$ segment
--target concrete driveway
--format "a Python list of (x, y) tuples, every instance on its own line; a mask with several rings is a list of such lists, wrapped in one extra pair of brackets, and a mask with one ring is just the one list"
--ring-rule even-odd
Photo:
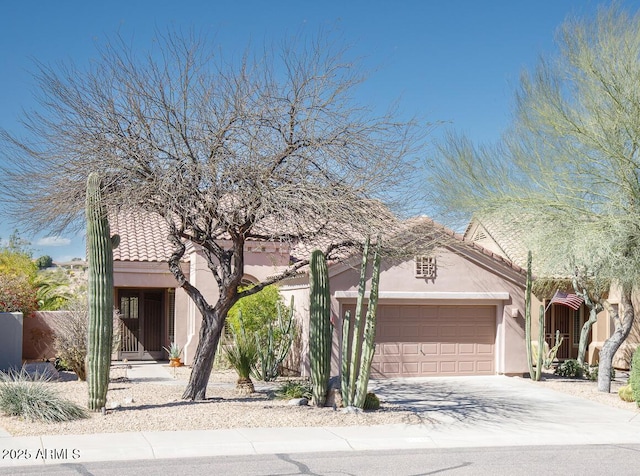
[(473, 440), (476, 447), (478, 440), (487, 440), (487, 444), (593, 444), (640, 443), (640, 413), (616, 408), (542, 387), (522, 378), (498, 376), (484, 377), (453, 377), (371, 380), (370, 387), (382, 400), (413, 408), (435, 432), (447, 432), (451, 438)]

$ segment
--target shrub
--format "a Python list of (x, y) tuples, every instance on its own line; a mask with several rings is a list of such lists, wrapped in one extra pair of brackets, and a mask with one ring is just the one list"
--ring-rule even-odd
[[(283, 304), (282, 299), (277, 286), (272, 285), (266, 287), (257, 293), (248, 296), (238, 301), (231, 309), (228, 314), (227, 320), (229, 329), (233, 335), (241, 332), (241, 319), (244, 330), (248, 337), (257, 335), (261, 345), (265, 346), (269, 338), (268, 334), (269, 324), (274, 325), (274, 336), (276, 348), (281, 337), (277, 324), (278, 314), (278, 306)], [(243, 287), (239, 290), (245, 290), (247, 287)]]
[(629, 380), (632, 390), (634, 399), (640, 407), (640, 350), (638, 352), (639, 346), (634, 353), (632, 359), (630, 376)]
[(36, 294), (37, 287), (34, 283), (37, 270), (26, 247), (27, 243), (15, 233), (9, 239), (8, 245), (0, 247), (0, 312), (22, 312), (25, 317), (30, 316), (32, 312), (38, 309)]
[(311, 390), (311, 386), (310, 382), (306, 381), (295, 381), (291, 380), (285, 382), (276, 389), (275, 394), (277, 398), (285, 399), (304, 398), (311, 399), (312, 394)]
[[(65, 313), (54, 318), (54, 347), (56, 351), (58, 364), (62, 368), (67, 368), (75, 372), (80, 380), (86, 380), (85, 360), (87, 355), (88, 333), (88, 305), (85, 297), (72, 302)], [(120, 344), (120, 324), (119, 313), (114, 309), (114, 324), (113, 351), (117, 350)]]
[(19, 275), (0, 274), (0, 312), (22, 312), (25, 317), (30, 316), (34, 311), (38, 309), (37, 290), (30, 277)]
[(235, 370), (238, 375), (237, 389), (244, 387), (248, 391), (253, 392), (253, 385), (250, 377), (253, 372), (258, 359), (258, 350), (256, 342), (252, 337), (248, 336), (243, 325), (242, 313), (239, 317), (240, 325), (240, 331), (236, 332), (232, 330), (233, 342), (222, 347), (229, 363)]
[(635, 401), (632, 390), (631, 385), (627, 385), (622, 387), (618, 390), (618, 394), (620, 398), (624, 401), (629, 402), (633, 402)]
[[(585, 364), (585, 373), (588, 378), (592, 381), (597, 381), (598, 377), (599, 370), (599, 366), (596, 362), (596, 364), (590, 366), (587, 364)], [(614, 380), (616, 375), (616, 371), (613, 367), (611, 370), (610, 376), (610, 380)]]
[(88, 417), (87, 411), (76, 404), (62, 398), (52, 389), (46, 385), (47, 379), (43, 376), (30, 377), (25, 371), (21, 372), (0, 373), (0, 409), (5, 415), (21, 417), (31, 421), (59, 422), (75, 420)]
[(559, 364), (554, 373), (559, 376), (571, 378), (582, 378), (584, 373), (584, 368), (579, 364), (577, 360), (573, 359), (569, 359)]
[(366, 394), (364, 403), (363, 408), (363, 410), (378, 410), (380, 407), (380, 400), (374, 393), (370, 392)]

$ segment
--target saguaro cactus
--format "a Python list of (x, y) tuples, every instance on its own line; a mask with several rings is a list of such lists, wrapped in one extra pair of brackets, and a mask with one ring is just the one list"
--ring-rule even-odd
[(331, 368), (332, 326), (330, 318), (330, 294), (327, 263), (322, 251), (314, 250), (311, 255), (310, 268), (310, 322), (309, 349), (311, 373), (312, 395), (314, 404), (318, 406), (324, 406), (326, 397)]
[(105, 407), (111, 357), (113, 333), (113, 248), (118, 245), (119, 238), (116, 234), (111, 238), (105, 205), (102, 203), (101, 178), (97, 173), (91, 173), (88, 178), (86, 196), (87, 246), (89, 270), (88, 289), (89, 319), (87, 365), (89, 395), (88, 408), (93, 411), (97, 411)]

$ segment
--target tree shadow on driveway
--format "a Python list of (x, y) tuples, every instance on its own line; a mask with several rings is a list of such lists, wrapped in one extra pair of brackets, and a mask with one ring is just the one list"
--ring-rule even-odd
[[(466, 424), (475, 424), (482, 423), (490, 425), (508, 423), (524, 423), (541, 420), (538, 409), (544, 402), (526, 394), (519, 388), (496, 381), (486, 380), (480, 376), (468, 379), (444, 378), (422, 379), (405, 379), (371, 380), (370, 390), (374, 392), (385, 402), (403, 407), (408, 410), (431, 417), (438, 421), (459, 422)], [(536, 391), (531, 387), (530, 392)]]

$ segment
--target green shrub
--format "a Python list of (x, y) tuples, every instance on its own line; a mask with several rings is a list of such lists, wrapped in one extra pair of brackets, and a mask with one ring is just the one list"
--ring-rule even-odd
[(363, 410), (378, 410), (380, 407), (380, 400), (374, 393), (370, 392), (366, 394), (364, 403), (363, 408)]
[(569, 359), (559, 364), (554, 373), (559, 376), (571, 378), (582, 378), (584, 373), (584, 369), (582, 365), (579, 364), (577, 360), (573, 359)]
[(239, 378), (238, 383), (242, 380), (249, 382), (251, 381), (250, 377), (253, 372), (258, 359), (258, 348), (255, 340), (247, 334), (244, 325), (243, 316), (241, 312), (239, 314), (239, 331), (232, 330), (233, 341), (223, 346), (224, 353), (229, 363), (235, 370)]
[[(600, 365), (596, 364), (590, 366), (587, 364), (585, 364), (585, 373), (588, 378), (592, 381), (597, 381), (598, 377), (599, 370), (599, 366)], [(616, 375), (616, 372), (614, 368), (611, 368), (610, 379), (610, 380), (614, 380)]]
[(24, 372), (0, 373), (0, 409), (5, 415), (21, 417), (31, 421), (58, 422), (69, 421), (88, 417), (87, 411), (76, 404), (60, 397), (54, 390), (46, 385), (47, 379), (43, 376), (37, 376), (33, 378)]
[[(273, 285), (267, 287), (256, 293), (240, 299), (230, 310), (227, 317), (228, 327), (232, 334), (237, 334), (244, 331), (248, 336), (255, 336), (257, 332), (261, 345), (264, 345), (268, 339), (268, 331), (270, 323), (276, 323), (278, 314), (278, 305), (282, 305), (282, 299), (277, 286)], [(280, 336), (276, 325), (275, 336), (276, 342), (279, 342)], [(247, 289), (247, 287), (241, 287), (240, 291)]]
[(640, 353), (638, 350), (639, 346), (634, 353), (632, 358), (630, 375), (629, 382), (631, 386), (633, 394), (634, 399), (640, 407)]
[(632, 390), (631, 385), (627, 385), (622, 387), (618, 390), (618, 394), (620, 398), (624, 401), (629, 402), (633, 402), (635, 401)]
[(310, 382), (306, 381), (295, 381), (291, 380), (285, 382), (276, 389), (275, 394), (277, 398), (283, 399), (306, 398), (310, 400), (312, 395), (312, 391)]

